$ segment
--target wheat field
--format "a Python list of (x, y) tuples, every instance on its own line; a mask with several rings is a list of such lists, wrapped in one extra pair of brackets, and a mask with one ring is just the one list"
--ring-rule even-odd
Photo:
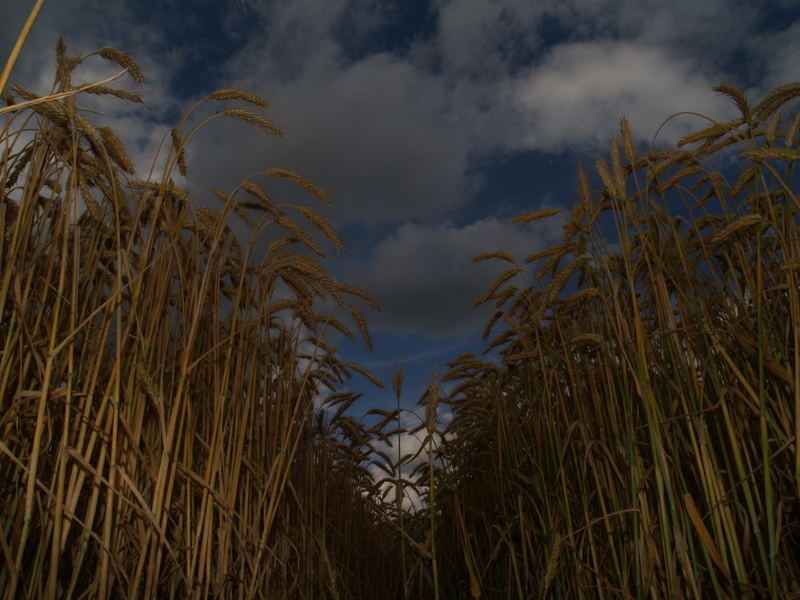
[[(475, 257), (509, 264), (477, 303), (496, 307), (485, 329), (487, 356), (461, 355), (418, 401), (424, 417), (414, 431), (401, 428), (402, 371), (391, 382), (398, 406), (369, 411), (381, 421), (370, 428), (349, 411), (358, 396), (345, 390), (352, 375), (377, 381), (369, 371), (339, 355), (333, 340), (358, 335), (371, 345), (363, 303), (377, 307), (368, 294), (329, 275), (320, 259), (344, 243), (313, 205), (332, 201), (326, 192), (293, 171), (273, 166), (258, 174), (300, 186), (309, 205), (287, 204), (250, 178), (231, 189), (198, 194), (173, 183), (186, 172), (193, 134), (212, 119), (240, 120), (273, 137), (284, 136), (264, 99), (238, 87), (213, 92), (194, 104), (163, 140), (148, 177), (137, 176), (124, 145), (110, 128), (96, 127), (77, 99), (89, 93), (138, 104), (142, 98), (118, 85), (143, 79), (137, 63), (116, 47), (77, 57), (59, 40), (53, 93), (44, 97), (0, 79), (3, 94), (0, 179), (0, 596), (4, 598), (611, 598), (800, 598), (800, 325), (797, 161), (800, 83), (781, 86), (753, 105), (731, 85), (714, 88), (736, 105), (740, 116), (688, 135), (672, 150), (639, 152), (624, 119), (605, 159), (575, 177), (577, 193), (559, 244), (519, 261), (500, 248)], [(118, 74), (102, 82), (76, 87), (74, 74), (93, 60), (118, 66)], [(418, 451), (395, 460), (379, 449), (408, 433), (423, 437)], [(520, 224), (561, 214), (551, 209), (517, 216)], [(445, 407), (454, 415), (445, 427), (436, 414)], [(403, 500), (413, 493), (424, 501), (411, 509)]]

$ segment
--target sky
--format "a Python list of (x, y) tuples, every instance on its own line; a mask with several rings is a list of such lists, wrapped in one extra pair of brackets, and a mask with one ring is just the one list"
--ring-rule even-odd
[[(355, 411), (394, 404), (389, 380), (399, 366), (407, 374), (403, 403), (412, 407), (434, 373), (445, 373), (446, 363), (466, 351), (481, 353), (480, 334), (492, 309), (472, 307), (504, 265), (470, 262), (474, 255), (502, 248), (521, 259), (560, 240), (563, 218), (523, 226), (510, 223), (513, 216), (548, 207), (569, 209), (577, 195), (576, 164), (590, 165), (605, 151), (623, 116), (629, 120), (634, 141), (643, 148), (674, 143), (681, 135), (705, 126), (698, 117), (673, 118), (654, 141), (653, 136), (667, 116), (689, 110), (720, 120), (735, 115), (731, 103), (711, 89), (720, 82), (736, 85), (754, 102), (775, 86), (800, 79), (800, 7), (795, 0), (330, 0), (160, 0), (47, 0), (11, 79), (43, 94), (51, 88), (55, 40), (63, 34), (71, 53), (85, 53), (110, 44), (127, 52), (140, 64), (147, 80), (140, 86), (121, 84), (143, 94), (147, 105), (130, 107), (103, 99), (94, 118), (112, 126), (135, 157), (139, 175), (145, 175), (157, 144), (192, 101), (218, 88), (241, 86), (272, 101), (266, 115), (287, 134), (281, 140), (220, 119), (197, 135), (188, 147), (188, 187), (232, 189), (248, 174), (279, 165), (297, 171), (327, 190), (335, 198), (331, 207), (318, 207), (344, 237), (347, 250), (330, 253), (324, 264), (341, 280), (359, 286), (379, 300), (383, 310), (367, 315), (374, 343), (371, 353), (358, 342), (341, 342), (342, 355), (372, 370), (388, 384), (383, 391), (357, 380), (351, 387), (365, 394)], [(34, 0), (1, 0), (0, 55), (4, 61)], [(81, 76), (88, 82), (112, 72), (99, 61), (88, 65)], [(313, 205), (312, 199), (291, 188), (274, 188), (290, 202)]]

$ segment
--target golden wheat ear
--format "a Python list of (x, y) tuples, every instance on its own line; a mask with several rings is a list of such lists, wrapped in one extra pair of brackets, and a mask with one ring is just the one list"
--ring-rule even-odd
[[(2, 463), (0, 530), (17, 532), (4, 546), (5, 561), (0, 561), (0, 597), (151, 597), (191, 595), (193, 589), (214, 590), (213, 595), (252, 597), (294, 594), (343, 598), (357, 587), (376, 597), (396, 597), (394, 565), (396, 526), (376, 494), (366, 465), (382, 431), (368, 431), (346, 412), (352, 399), (329, 421), (317, 410), (320, 395), (337, 392), (354, 373), (380, 384), (371, 372), (341, 358), (328, 337), (354, 334), (337, 316), (342, 313), (371, 345), (365, 317), (352, 299), (375, 305), (366, 293), (338, 281), (302, 251), (321, 251), (307, 230), (316, 230), (338, 248), (344, 244), (321, 215), (307, 207), (297, 207), (298, 223), (286, 217), (295, 207), (277, 202), (249, 180), (229, 193), (211, 189), (217, 210), (170, 179), (173, 168), (186, 172), (186, 148), (192, 134), (183, 121), (163, 138), (169, 156), (160, 178), (131, 179), (132, 160), (113, 130), (96, 126), (71, 98), (86, 91), (140, 101), (105, 84), (126, 74), (141, 80), (137, 65), (123, 52), (109, 47), (80, 59), (69, 57), (63, 39), (56, 45), (58, 94), (41, 97), (19, 86), (13, 89), (24, 102), (10, 105), (0, 139), (0, 357), (0, 450), (8, 460)], [(71, 90), (72, 69), (94, 54), (125, 68), (110, 80)], [(264, 109), (267, 103), (241, 90), (223, 90), (202, 101), (238, 101)], [(327, 199), (320, 189), (288, 170), (270, 172)], [(250, 239), (239, 238), (230, 221), (234, 214), (252, 222)], [(275, 132), (274, 126), (244, 111), (232, 114)], [(262, 222), (254, 222), (248, 211), (260, 211)], [(263, 230), (285, 237), (260, 239)]]
[(2, 93), (19, 56), (23, 46), (40, 11), (45, 0), (37, 0), (32, 8), (30, 13), (24, 24), (14, 45), (0, 76), (0, 93)]

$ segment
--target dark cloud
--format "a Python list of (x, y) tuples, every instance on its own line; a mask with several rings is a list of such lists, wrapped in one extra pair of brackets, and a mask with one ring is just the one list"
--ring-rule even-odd
[(746, 40), (743, 44), (753, 58), (750, 69), (750, 80), (753, 84), (749, 90), (752, 101), (756, 100), (777, 86), (800, 80), (800, 20), (791, 24), (787, 23), (786, 28), (778, 32), (762, 33)]
[(530, 2), (526, 0), (507, 0), (500, 2), (486, 2), (482, 0), (439, 1), (439, 31), (437, 46), (440, 52), (445, 75), (459, 75), (491, 81), (507, 76), (514, 64), (526, 59), (542, 42), (537, 30), (537, 23), (549, 10), (548, 2)]
[(263, 136), (242, 137), (239, 129), (216, 128), (212, 134), (199, 136), (191, 167), (201, 188), (222, 176), (232, 183), (245, 174), (276, 164), (300, 169), (332, 193), (336, 199), (339, 212), (351, 220), (367, 223), (431, 217), (441, 214), (464, 200), (469, 151), (465, 132), (447, 117), (448, 96), (440, 80), (388, 55), (377, 55), (346, 67), (340, 67), (321, 56), (320, 64), (290, 83), (274, 85), (263, 94), (276, 102), (268, 114), (287, 134), (284, 140), (267, 142)]
[(382, 311), (373, 317), (374, 328), (387, 331), (417, 331), (434, 337), (472, 333), (480, 330), (491, 312), (491, 307), (473, 308), (473, 303), (481, 296), (496, 277), (512, 265), (496, 260), (473, 263), (472, 258), (484, 252), (503, 249), (520, 259), (559, 240), (563, 220), (555, 219), (527, 227), (522, 227), (490, 217), (462, 227), (446, 224), (428, 226), (412, 224), (404, 225), (377, 246), (368, 264), (352, 266), (347, 276), (375, 297), (382, 304)]

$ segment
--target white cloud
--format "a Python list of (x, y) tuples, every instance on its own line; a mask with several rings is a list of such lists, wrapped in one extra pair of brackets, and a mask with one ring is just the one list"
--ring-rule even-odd
[[(407, 511), (419, 510), (423, 505), (421, 494), (425, 494), (428, 487), (424, 477), (411, 478), (411, 474), (419, 465), (429, 463), (429, 450), (437, 448), (441, 443), (441, 433), (435, 432), (429, 441), (426, 429), (411, 433), (425, 418), (425, 409), (420, 407), (413, 411), (403, 411), (400, 423), (403, 431), (390, 437), (390, 443), (379, 440), (373, 443), (374, 448), (384, 454), (392, 461), (393, 465), (387, 468), (391, 472), (394, 467), (394, 477), (401, 477), (406, 480), (419, 482), (418, 491), (410, 487), (404, 487), (402, 507)], [(384, 480), (379, 489), (387, 503), (396, 503), (396, 489), (394, 483)], [(379, 466), (372, 464), (368, 469), (376, 482), (388, 476), (387, 472)], [(447, 422), (448, 415), (439, 414), (440, 425)], [(406, 457), (402, 465), (398, 465), (401, 457)], [(375, 460), (384, 460), (376, 454)], [(437, 462), (437, 466), (443, 466)]]
[[(671, 115), (680, 111), (695, 111), (719, 120), (732, 114), (726, 102), (711, 90), (713, 82), (698, 73), (690, 61), (671, 58), (660, 48), (631, 43), (583, 42), (558, 46), (542, 64), (534, 67), (515, 83), (516, 102), (527, 123), (521, 144), (534, 149), (549, 150), (568, 147), (581, 148), (601, 147), (618, 132), (619, 118), (628, 117), (636, 141), (649, 142), (662, 122)], [(703, 121), (683, 119), (674, 121), (659, 134), (660, 143), (671, 143), (689, 131), (706, 126)]]
[[(525, 0), (440, 0), (439, 29), (435, 44), (442, 67), (442, 76), (451, 80), (456, 98), (453, 111), (470, 132), (474, 152), (527, 149), (555, 151), (571, 146), (589, 152), (606, 148), (610, 137), (617, 133), (619, 116), (628, 115), (639, 139), (649, 142), (659, 125), (676, 111), (696, 111), (714, 117), (732, 114), (710, 88), (719, 82), (744, 83), (736, 78), (743, 61), (732, 57), (739, 44), (757, 55), (756, 45), (763, 47), (767, 40), (754, 37), (754, 27), (764, 7), (740, 0), (678, 1), (666, 3), (655, 0), (568, 0), (531, 3)], [(683, 134), (706, 123), (682, 119), (674, 122), (659, 136), (663, 143), (672, 143)], [(785, 72), (778, 59), (775, 69)]]

